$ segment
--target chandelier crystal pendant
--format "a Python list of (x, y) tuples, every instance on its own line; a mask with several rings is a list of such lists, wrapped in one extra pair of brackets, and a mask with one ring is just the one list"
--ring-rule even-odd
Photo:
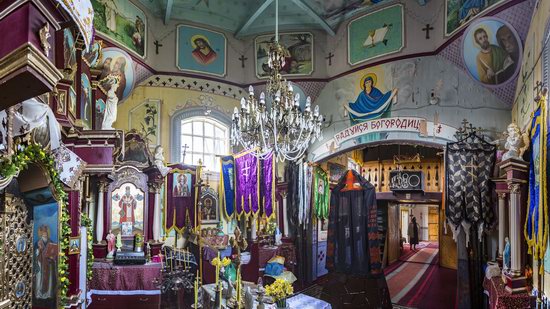
[[(286, 62), (286, 49), (278, 43), (278, 1), (276, 1), (276, 27), (275, 42), (269, 45), (268, 64), (270, 70), (269, 78), (266, 85), (266, 93), (262, 92), (257, 100), (253, 89), (250, 85), (248, 98), (241, 98), (241, 109), (235, 107), (232, 119), (231, 141), (233, 146), (240, 145), (246, 150), (254, 150), (255, 155), (263, 159), (269, 156), (273, 153), (280, 162), (286, 160), (293, 161), (300, 159), (305, 153), (310, 143), (323, 139), (322, 134), (322, 126), (324, 118), (319, 112), (319, 106), (315, 106), (312, 111), (311, 100), (308, 96), (304, 108), (300, 108), (300, 94), (294, 94), (292, 85), (280, 73)], [(266, 97), (272, 100), (266, 101)]]

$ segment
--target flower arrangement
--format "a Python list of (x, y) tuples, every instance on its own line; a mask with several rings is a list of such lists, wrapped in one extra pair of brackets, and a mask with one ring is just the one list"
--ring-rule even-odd
[(222, 259), (215, 257), (211, 262), (212, 265), (215, 266), (225, 267), (229, 265), (231, 262), (231, 260), (229, 258), (225, 257)]
[(57, 199), (59, 203), (61, 211), (60, 218), (61, 231), (60, 236), (60, 249), (58, 261), (58, 276), (60, 284), (58, 290), (60, 301), (60, 308), (62, 308), (67, 299), (68, 288), (70, 284), (68, 276), (68, 258), (65, 252), (67, 252), (69, 247), (69, 239), (71, 235), (70, 220), (67, 207), (68, 201), (68, 195), (64, 190), (64, 186), (60, 179), (55, 162), (55, 158), (50, 153), (45, 151), (40, 145), (33, 143), (26, 145), (18, 145), (14, 154), (10, 157), (0, 161), (0, 176), (6, 178), (15, 175), (20, 171), (27, 168), (28, 165), (33, 162), (39, 164), (45, 168), (50, 176), (54, 191), (54, 195)]
[(82, 213), (81, 215), (81, 219), (82, 225), (86, 227), (87, 235), (87, 257), (88, 255), (87, 262), (87, 280), (91, 280), (92, 274), (92, 267), (94, 262), (93, 247), (93, 234), (92, 221), (86, 214)]
[(293, 294), (293, 288), (291, 284), (285, 280), (281, 279), (277, 279), (273, 284), (266, 286), (266, 294), (271, 297), (276, 301), (279, 308), (286, 308), (286, 298)]

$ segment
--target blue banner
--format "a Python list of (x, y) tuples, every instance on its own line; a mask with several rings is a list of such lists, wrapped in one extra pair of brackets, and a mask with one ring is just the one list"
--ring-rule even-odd
[(220, 203), (221, 207), (224, 211), (224, 213), (228, 220), (232, 219), (234, 215), (235, 209), (235, 174), (234, 170), (235, 164), (233, 156), (226, 156), (221, 158), (221, 174), (222, 176), (220, 180)]

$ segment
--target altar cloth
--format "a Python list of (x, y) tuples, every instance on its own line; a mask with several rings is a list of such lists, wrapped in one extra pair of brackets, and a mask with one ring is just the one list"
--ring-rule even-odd
[(93, 276), (90, 285), (91, 294), (106, 295), (156, 295), (160, 294), (160, 290), (153, 283), (154, 279), (160, 279), (161, 263), (150, 263), (143, 265), (131, 265), (123, 266), (117, 265), (107, 262), (95, 262), (92, 268)]
[[(293, 309), (332, 309), (331, 304), (322, 300), (303, 294), (297, 294), (287, 299), (288, 308)], [(207, 285), (203, 285), (202, 289), (207, 293), (203, 294), (202, 304), (204, 309), (214, 308), (214, 284), (209, 284)], [(250, 287), (255, 296), (255, 291), (256, 285), (252, 285), (244, 283), (245, 288)], [(264, 304), (266, 309), (276, 309), (276, 304)], [(225, 298), (222, 301), (222, 308), (227, 308)], [(255, 299), (253, 309), (257, 308), (258, 303)]]

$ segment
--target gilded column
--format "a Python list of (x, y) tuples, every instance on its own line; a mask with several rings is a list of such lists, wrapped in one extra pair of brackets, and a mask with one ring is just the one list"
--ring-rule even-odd
[(506, 208), (505, 210), (506, 200), (506, 193), (504, 192), (498, 192), (498, 254), (499, 258), (502, 258), (505, 244), (504, 242), (505, 236), (505, 232), (506, 226), (505, 217)]
[(521, 189), (521, 185), (516, 183), (509, 183), (508, 187), (510, 191), (510, 197), (509, 230), (510, 239), (511, 255), (511, 274), (514, 276), (518, 276), (522, 275), (521, 270), (521, 235), (522, 233), (520, 201), (521, 196), (520, 193)]
[(97, 209), (96, 232), (96, 242), (99, 243), (103, 240), (104, 226), (104, 198), (106, 186), (107, 185), (103, 182), (99, 182), (98, 196), (97, 205)]

